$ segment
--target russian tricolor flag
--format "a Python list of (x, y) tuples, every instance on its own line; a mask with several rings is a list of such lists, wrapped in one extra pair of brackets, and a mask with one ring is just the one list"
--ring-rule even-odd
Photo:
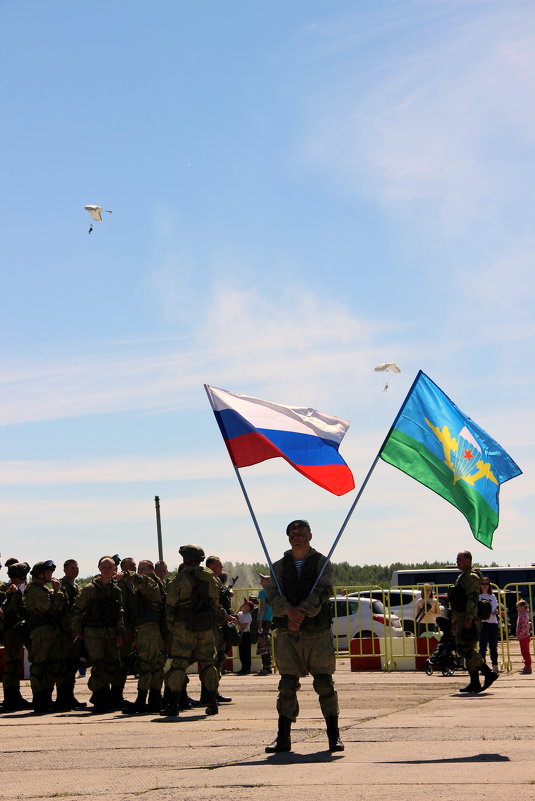
[(349, 425), (348, 421), (309, 408), (286, 406), (205, 385), (219, 426), (233, 463), (237, 467), (245, 467), (276, 457), (282, 457), (299, 472), (315, 483), (336, 495), (340, 496), (354, 489), (354, 480), (351, 471), (337, 451)]

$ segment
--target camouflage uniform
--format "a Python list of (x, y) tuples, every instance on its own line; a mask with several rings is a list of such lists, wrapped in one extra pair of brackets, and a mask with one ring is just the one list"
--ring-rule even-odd
[(124, 687), (129, 671), (129, 658), (133, 650), (133, 643), (135, 639), (135, 590), (131, 583), (127, 583), (123, 577), (114, 582), (121, 589), (124, 624), (125, 628), (124, 640), (120, 647), (121, 675), (121, 692)]
[[(450, 592), (450, 604), (452, 612), (452, 620), (455, 632), (455, 647), (458, 655), (464, 658), (470, 677), (470, 683), (459, 691), (470, 693), (477, 693), (488, 688), (498, 677), (485, 662), (479, 653), (478, 646), (481, 628), (481, 622), (478, 612), (478, 603), (481, 586), (482, 573), (470, 565), (458, 577), (454, 586)], [(484, 675), (484, 683), (482, 688), (479, 677), (479, 671)], [(466, 620), (471, 620), (471, 626), (465, 627)]]
[[(200, 677), (208, 693), (217, 693), (219, 679), (215, 664), (215, 643), (214, 626), (222, 621), (224, 613), (219, 604), (220, 589), (212, 570), (198, 566), (185, 565), (183, 569), (168, 586), (165, 613), (167, 626), (171, 637), (170, 651), (171, 667), (167, 675), (167, 683), (172, 693), (180, 693), (185, 680), (187, 666), (198, 660)], [(203, 586), (210, 611), (203, 611), (196, 615), (192, 607), (195, 597), (195, 585)]]
[(121, 663), (117, 638), (124, 635), (122, 596), (120, 589), (114, 581), (107, 583), (102, 582), (100, 577), (96, 577), (87, 585), (81, 589), (72, 609), (72, 633), (84, 636), (91, 672), (87, 687), (92, 691), (95, 707), (102, 711), (107, 705), (111, 708), (120, 708), (122, 704)]
[(24, 602), (30, 634), (29, 651), (30, 667), (30, 681), (33, 694), (35, 711), (47, 711), (55, 684), (60, 684), (64, 677), (65, 667), (61, 644), (61, 620), (67, 606), (67, 596), (60, 590), (53, 590), (46, 586), (33, 581), (27, 585), (24, 595)]
[(79, 666), (79, 656), (73, 643), (72, 622), (72, 616), (71, 611), (76, 599), (80, 593), (80, 589), (76, 583), (72, 583), (64, 576), (60, 581), (61, 588), (67, 599), (67, 603), (62, 617), (59, 635), (61, 645), (64, 667), (63, 675), (58, 685), (58, 697), (57, 702), (59, 707), (68, 709), (80, 704), (74, 698), (75, 677)]
[(160, 711), (160, 695), (163, 682), (163, 672), (166, 656), (162, 627), (165, 598), (163, 585), (154, 572), (146, 575), (140, 575), (131, 571), (124, 571), (123, 578), (125, 584), (133, 586), (135, 590), (134, 612), (135, 630), (135, 640), (137, 648), (139, 670), (138, 689), (138, 699), (131, 708), (128, 704), (126, 711), (143, 711), (147, 694), (149, 693), (149, 711)]
[[(339, 713), (338, 700), (332, 676), (336, 668), (335, 653), (332, 639), (329, 600), (333, 592), (332, 565), (328, 563), (314, 592), (310, 592), (326, 558), (311, 547), (298, 576), (291, 550), (287, 551), (282, 559), (272, 564), (283, 593), (281, 596), (273, 577), (267, 589), (267, 601), (273, 607), (275, 635), (274, 646), (275, 659), (281, 676), (277, 704), (279, 716), (295, 722), (299, 712), (297, 691), (300, 687), (299, 678), (311, 674), (313, 678), (313, 686), (319, 697), (320, 707), (325, 718), (337, 717)], [(306, 611), (306, 616), (298, 631), (289, 631), (288, 619), (284, 613), (287, 606), (298, 606)]]
[(20, 672), (22, 668), (21, 656), (24, 643), (24, 634), (21, 628), (23, 624), (25, 614), (23, 600), (24, 583), (13, 592), (7, 592), (8, 588), (13, 585), (7, 584), (0, 586), (0, 604), (3, 614), (4, 667), (3, 680), (4, 700), (3, 711), (11, 711), (32, 707), (29, 703), (22, 699), (20, 692)]
[[(455, 647), (458, 655), (464, 658), (468, 671), (477, 671), (484, 662), (478, 651), (478, 646), (481, 628), (481, 622), (478, 616), (477, 604), (481, 590), (481, 572), (474, 567), (461, 573), (454, 584), (464, 592), (465, 601), (458, 607), (458, 611), (452, 608), (452, 619), (455, 623)], [(464, 624), (466, 619), (472, 619), (472, 624), (471, 628), (465, 628)]]

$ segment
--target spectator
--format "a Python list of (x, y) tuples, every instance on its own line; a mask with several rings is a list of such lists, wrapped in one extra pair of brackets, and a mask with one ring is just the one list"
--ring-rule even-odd
[(518, 613), (516, 627), (516, 636), (519, 642), (522, 657), (524, 661), (524, 666), (520, 673), (526, 675), (532, 674), (530, 646), (531, 646), (529, 607), (525, 600), (519, 600), (516, 605)]
[(427, 632), (436, 632), (437, 628), (436, 624), (436, 620), (440, 613), (440, 607), (438, 601), (435, 597), (431, 587), (426, 586), (421, 589), (421, 597), (416, 604), (416, 612), (415, 621), (417, 624), (417, 636), (426, 635)]
[(254, 602), (245, 599), (238, 611), (238, 627), (240, 631), (240, 643), (238, 647), (241, 664), (241, 669), (237, 675), (248, 675), (251, 671), (251, 639), (250, 630), (252, 619), (252, 611), (254, 607)]
[(493, 672), (499, 675), (498, 658), (498, 650), (499, 628), (497, 615), (498, 609), (498, 600), (494, 594), (488, 577), (483, 577), (481, 581), (481, 587), (480, 600), (488, 600), (491, 605), (491, 613), (488, 621), (482, 621), (479, 645), (479, 653), (485, 659), (488, 645)]

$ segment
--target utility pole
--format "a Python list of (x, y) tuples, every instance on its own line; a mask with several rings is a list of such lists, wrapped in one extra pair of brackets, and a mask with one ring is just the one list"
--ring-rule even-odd
[(156, 519), (157, 527), (158, 548), (158, 552), (159, 560), (163, 562), (163, 557), (162, 534), (161, 529), (160, 506), (160, 500), (159, 496), (155, 496)]

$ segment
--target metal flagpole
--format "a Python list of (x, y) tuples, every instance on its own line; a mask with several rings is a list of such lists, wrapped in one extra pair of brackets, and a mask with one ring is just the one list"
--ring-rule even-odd
[[(277, 586), (280, 595), (283, 595), (281, 587), (277, 576), (275, 572), (262, 534), (247, 493), (238, 468), (233, 464), (234, 469), (252, 519), (268, 564), (270, 570), (270, 574), (273, 578)], [(207, 385), (203, 384), (211, 406), (215, 415), (215, 408)]]
[(311, 591), (312, 593), (317, 585), (347, 525), (374, 470), (379, 459), (382, 451), (395, 426), (403, 412), (411, 394), (419, 379), (423, 371), (420, 370), (413, 382), (380, 448), (373, 462), (341, 527), (338, 534), (335, 539)]

